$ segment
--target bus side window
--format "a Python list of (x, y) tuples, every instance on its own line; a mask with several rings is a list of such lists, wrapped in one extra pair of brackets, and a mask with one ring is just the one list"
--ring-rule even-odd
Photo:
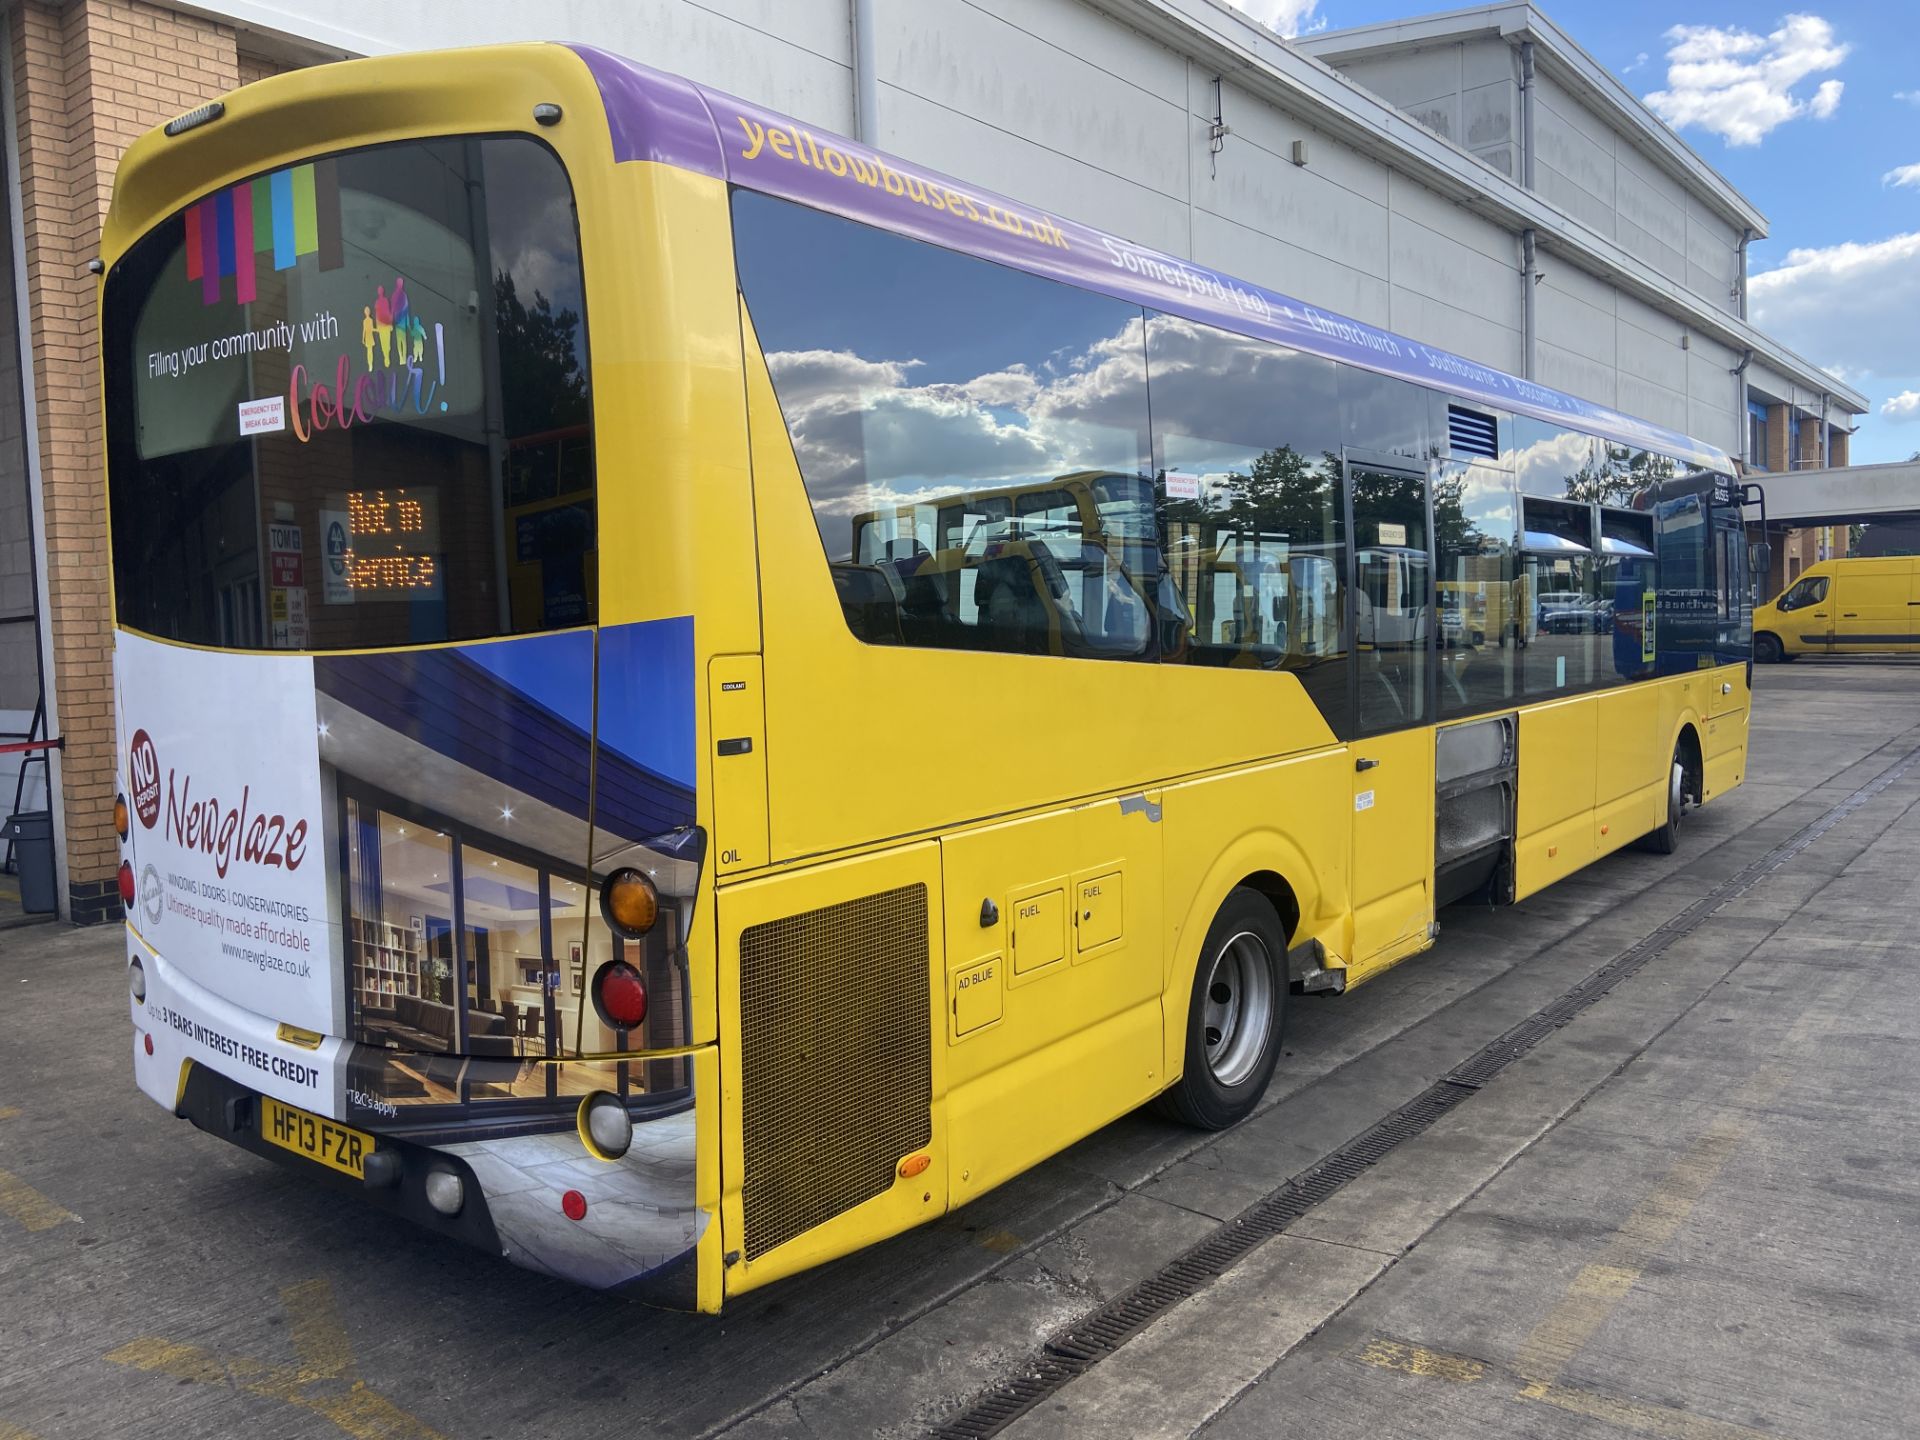
[(1337, 734), (1349, 731), (1349, 703), (1343, 630), (1346, 607), (1344, 513), (1340, 482), (1341, 414), (1334, 363), (1174, 316), (1154, 313), (1146, 326), (1157, 508), (1155, 531), (1169, 602), (1160, 606), (1161, 626), (1183, 613), (1187, 641), (1178, 647), (1161, 638), (1161, 658), (1181, 663), (1293, 672)]
[(733, 196), (737, 268), (848, 627), (863, 642), (1126, 660), (1153, 659), (1157, 555), (1106, 533), (1099, 500), (1108, 477), (1137, 481), (1147, 462), (1147, 387), (1140, 307), (744, 189)]

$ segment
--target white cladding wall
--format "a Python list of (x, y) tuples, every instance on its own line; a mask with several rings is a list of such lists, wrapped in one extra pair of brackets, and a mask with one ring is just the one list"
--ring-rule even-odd
[[(1232, 134), (1216, 158), (1207, 137), (1216, 102), (1213, 71), (1073, 0), (876, 0), (880, 147), (1079, 220), (1516, 373), (1524, 367), (1518, 237), (1226, 81), (1220, 100)], [(351, 33), (334, 26), (335, 8), (313, 0), (235, 1), (219, 8), (235, 20), (367, 53), (512, 39), (569, 38), (597, 44), (845, 133), (853, 129), (849, 0), (572, 0), (533, 7), (516, 0), (467, 0), (456, 28), (425, 6), (357, 10)], [(1540, 286), (1540, 380), (1736, 449), (1734, 387), (1679, 346), (1682, 325), (1557, 260)], [(1594, 116), (1560, 122), (1556, 101), (1556, 155), (1585, 155), (1552, 196), (1683, 284), (1719, 260), (1706, 225), (1690, 229), (1688, 198), (1632, 172)], [(1509, 47), (1494, 39), (1439, 47), (1397, 70), (1352, 76), (1402, 106), (1432, 113), (1435, 127), (1509, 174), (1517, 167), (1518, 88)], [(1601, 190), (1630, 199), (1633, 219), (1613, 224)], [(1293, 141), (1305, 139), (1309, 163), (1292, 164)], [(1732, 283), (1731, 233), (1726, 234), (1725, 282)], [(1596, 126), (1606, 143), (1572, 137)]]
[(1735, 309), (1739, 232), (1733, 224), (1712, 212), (1614, 128), (1549, 75), (1539, 73), (1535, 98), (1536, 188), (1542, 196), (1690, 290), (1703, 301), (1731, 314)]
[(1520, 124), (1517, 61), (1513, 47), (1492, 35), (1436, 44), (1412, 50), (1340, 60), (1339, 69), (1369, 90), (1403, 110), (1431, 130), (1481, 158), (1508, 177), (1518, 180), (1520, 164)]

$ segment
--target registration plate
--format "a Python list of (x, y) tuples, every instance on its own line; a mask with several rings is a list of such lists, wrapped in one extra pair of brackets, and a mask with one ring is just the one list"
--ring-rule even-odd
[(270, 1143), (358, 1179), (364, 1179), (364, 1158), (375, 1150), (374, 1137), (268, 1097), (262, 1097), (260, 1134)]

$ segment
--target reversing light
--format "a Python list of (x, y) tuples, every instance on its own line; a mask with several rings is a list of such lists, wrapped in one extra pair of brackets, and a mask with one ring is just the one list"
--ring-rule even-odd
[(427, 1172), (424, 1184), (426, 1197), (430, 1206), (442, 1215), (451, 1216), (458, 1214), (464, 1204), (464, 1183), (461, 1176), (452, 1170), (436, 1167)]
[(131, 909), (136, 899), (136, 885), (134, 871), (130, 861), (122, 861), (118, 871), (118, 886), (119, 894), (125, 908)]
[(132, 999), (138, 1003), (144, 1003), (146, 996), (146, 980), (143, 967), (139, 959), (135, 958), (129, 964), (129, 988)]
[(116, 795), (113, 811), (114, 825), (117, 834), (122, 841), (127, 840), (130, 830), (130, 812), (124, 795)]
[(606, 880), (600, 893), (603, 917), (615, 932), (628, 939), (638, 939), (651, 929), (658, 916), (658, 894), (652, 880), (640, 871), (629, 867), (615, 871)]
[(635, 967), (625, 961), (614, 960), (604, 963), (594, 976), (591, 988), (593, 1002), (603, 1021), (617, 1029), (634, 1029), (643, 1022), (647, 1013), (648, 999), (644, 981)]
[(612, 1161), (622, 1158), (630, 1147), (633, 1136), (633, 1123), (625, 1105), (617, 1096), (607, 1092), (597, 1092), (586, 1097), (579, 1108), (577, 1119), (583, 1144), (595, 1158)]

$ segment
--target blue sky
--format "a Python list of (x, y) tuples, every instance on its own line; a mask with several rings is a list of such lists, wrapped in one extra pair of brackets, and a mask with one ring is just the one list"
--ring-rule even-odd
[[(1710, 0), (1548, 0), (1539, 7), (1679, 131), (1685, 140), (1768, 216), (1769, 236), (1751, 249), (1750, 302), (1755, 323), (1802, 355), (1839, 375), (1873, 402), (1854, 440), (1853, 462), (1905, 459), (1920, 448), (1920, 10), (1908, 0), (1822, 0), (1770, 7)], [(1237, 0), (1243, 10), (1287, 33), (1359, 25), (1458, 8), (1405, 0)]]

